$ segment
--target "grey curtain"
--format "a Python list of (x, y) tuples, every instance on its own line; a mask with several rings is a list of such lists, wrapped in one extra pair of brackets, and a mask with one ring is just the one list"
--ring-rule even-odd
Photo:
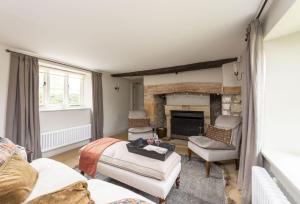
[(103, 137), (103, 100), (102, 91), (103, 93), (102, 86), (102, 73), (92, 72), (92, 100), (93, 104), (92, 119), (92, 140), (94, 140), (99, 139)]
[(242, 136), (242, 140), (240, 156), (240, 166), (239, 170), (238, 181), (242, 191), (242, 204), (251, 204), (251, 176), (252, 166), (256, 165), (261, 166), (262, 164), (262, 157), (260, 153), (261, 147), (261, 137), (262, 113), (264, 101), (264, 91), (265, 69), (263, 47), (263, 40), (262, 27), (259, 21), (255, 20), (250, 24), (249, 28), (248, 44), (241, 61), (243, 69), (242, 97), (243, 105), (242, 113), (243, 119)]
[(8, 95), (7, 105), (6, 122), (6, 137), (10, 138), (13, 142), (17, 144), (25, 147), (33, 151), (33, 159), (41, 157), (40, 138), (39, 106), (39, 72), (38, 59), (36, 58), (15, 53), (11, 53), (10, 68), (9, 80)]

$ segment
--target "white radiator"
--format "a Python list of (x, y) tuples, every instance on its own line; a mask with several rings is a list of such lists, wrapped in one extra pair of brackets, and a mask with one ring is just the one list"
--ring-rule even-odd
[(260, 167), (256, 166), (252, 167), (252, 204), (290, 204), (290, 203), (277, 185), (272, 179), (268, 173), (265, 169)]
[(91, 126), (89, 123), (88, 125), (78, 126), (70, 128), (57, 130), (48, 132), (45, 132), (41, 133), (41, 148), (42, 152), (47, 152), (47, 151), (62, 147), (76, 143), (86, 140), (90, 139), (91, 137)]

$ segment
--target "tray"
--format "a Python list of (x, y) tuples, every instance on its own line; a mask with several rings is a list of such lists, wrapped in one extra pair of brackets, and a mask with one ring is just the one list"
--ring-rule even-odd
[[(141, 138), (140, 138), (136, 140), (128, 143), (127, 146), (128, 151), (132, 153), (138, 154), (144, 156), (159, 160), (164, 161), (168, 158), (175, 149), (175, 145), (170, 144), (166, 143), (161, 143), (158, 145), (155, 146), (163, 147), (169, 150), (164, 154), (160, 154), (154, 151), (151, 151), (145, 150), (142, 148), (148, 145), (147, 141)], [(152, 144), (154, 145), (156, 144)]]

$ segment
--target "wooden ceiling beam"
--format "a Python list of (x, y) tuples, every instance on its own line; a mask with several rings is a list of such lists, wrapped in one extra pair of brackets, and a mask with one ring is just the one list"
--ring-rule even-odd
[(232, 62), (237, 61), (237, 58), (229, 58), (225, 59), (222, 59), (213, 61), (209, 61), (196, 63), (184, 65), (175, 66), (173, 67), (161, 68), (146, 70), (132, 72), (122, 73), (111, 74), (112, 77), (128, 77), (137, 76), (154, 75), (163, 74), (176, 73), (190, 71), (205, 69), (221, 67), (224, 64)]

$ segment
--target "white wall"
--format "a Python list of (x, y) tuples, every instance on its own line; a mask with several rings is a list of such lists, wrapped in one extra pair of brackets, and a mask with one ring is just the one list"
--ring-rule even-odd
[[(109, 73), (104, 73), (102, 78), (103, 88), (103, 92), (104, 114), (104, 135), (105, 137), (121, 133), (128, 129), (128, 114), (130, 107), (130, 96), (131, 98), (130, 91), (131, 93), (130, 86), (130, 81), (126, 79), (117, 78), (111, 77)], [(121, 85), (118, 93), (114, 88), (117, 82)]]
[(91, 122), (91, 118), (90, 114), (91, 110), (89, 108), (85, 109), (80, 109), (60, 110), (54, 111), (56, 110), (44, 111), (40, 111), (40, 126), (41, 132), (45, 132), (62, 129), (74, 127), (84, 125), (90, 124)]
[(6, 48), (5, 46), (0, 44), (0, 137), (5, 137), (4, 133), (5, 131), (6, 110), (8, 84), (9, 72), (9, 63), (10, 59), (9, 52), (8, 54), (5, 50)]
[(190, 82), (217, 82), (221, 83), (222, 81), (222, 69), (220, 68), (212, 68), (214, 69), (209, 69), (193, 71), (185, 72), (180, 72), (177, 74), (174, 73), (170, 74), (154, 75), (148, 76), (144, 76), (144, 85), (148, 85), (169, 84), (173, 83)]
[(297, 33), (266, 42), (265, 46), (267, 70), (266, 77), (266, 101), (265, 108), (264, 143), (264, 147), (279, 149), (283, 149), (287, 151), (300, 153), (300, 147), (299, 149), (300, 139), (299, 127), (300, 117), (300, 38), (300, 32)]
[[(109, 136), (120, 133), (126, 131), (128, 124), (128, 113), (130, 106), (130, 84), (129, 80), (111, 77), (109, 73), (103, 73), (103, 85), (104, 119), (104, 135)], [(82, 125), (90, 123), (90, 109), (81, 109), (79, 110), (46, 111), (42, 111), (40, 114), (40, 118), (41, 132), (49, 131), (54, 130)], [(4, 137), (6, 107), (7, 95), (9, 72), (9, 62), (10, 58), (8, 53), (4, 50), (9, 48), (0, 44), (0, 72), (1, 70), (0, 79), (0, 136)], [(121, 83), (120, 84), (120, 90), (118, 93), (114, 88), (117, 82)]]
[(223, 83), (223, 86), (232, 87), (241, 85), (240, 81), (237, 80), (233, 73), (234, 72), (234, 68), (233, 67), (234, 63), (228, 63), (221, 66), (223, 67), (217, 68), (207, 69), (194, 71), (184, 72), (180, 72), (177, 74), (166, 74), (158, 75), (144, 76), (144, 85), (152, 85), (167, 84), (178, 83), (187, 82), (218, 83)]

